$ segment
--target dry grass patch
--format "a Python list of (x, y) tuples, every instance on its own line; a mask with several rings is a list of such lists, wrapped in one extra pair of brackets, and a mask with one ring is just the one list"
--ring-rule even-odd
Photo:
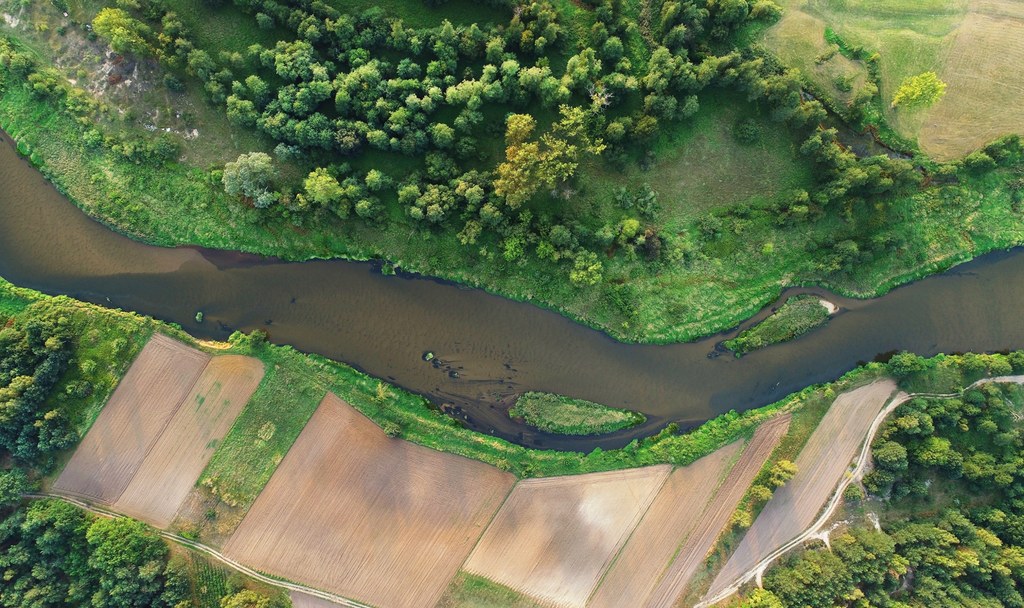
[(210, 359), (207, 355), (160, 334), (155, 334), (144, 348), (79, 446), (53, 487), (56, 492), (79, 496), (110, 504), (116, 501), (128, 485), (162, 432), (192, 388)]
[(515, 481), (513, 476), (485, 464), (388, 437), (373, 422), (330, 393), (324, 400), (223, 550), (232, 558), (259, 569), (373, 605), (393, 607), (434, 606)]
[(798, 472), (786, 485), (778, 489), (757, 518), (712, 584), (708, 594), (713, 596), (726, 587), (771, 552), (798, 535), (809, 526), (824, 506), (862, 445), (873, 420), (897, 389), (895, 382), (890, 379), (880, 379), (868, 385), (844, 393), (837, 398), (805, 445), (796, 460)]
[[(765, 44), (774, 51), (786, 65), (798, 68), (804, 74), (810, 77), (822, 90), (841, 103), (846, 104), (852, 99), (853, 95), (867, 80), (867, 71), (863, 64), (848, 58), (837, 52), (825, 61), (818, 61), (818, 57), (827, 56), (830, 45), (825, 39), (824, 35), (826, 24), (821, 18), (793, 8), (784, 12), (783, 17), (766, 32)], [(837, 87), (836, 82), (841, 79), (847, 81), (850, 85), (850, 91), (843, 91)]]
[(685, 592), (692, 578), (705, 559), (724, 530), (748, 488), (789, 428), (790, 415), (786, 414), (772, 419), (758, 427), (739, 459), (711, 501), (701, 513), (692, 513), (701, 525), (690, 534), (667, 571), (645, 605), (649, 607), (670, 608), (675, 605)]
[(652, 592), (682, 544), (699, 524), (701, 519), (694, 515), (702, 513), (742, 451), (743, 441), (737, 441), (687, 466), (673, 471), (636, 529), (604, 578), (588, 605), (592, 608), (614, 608), (630, 605), (641, 606)]
[(621, 471), (525, 480), (517, 485), (483, 536), (464, 567), (466, 571), (488, 578), (546, 603), (558, 606), (575, 607), (584, 606), (612, 559), (631, 533), (670, 473), (670, 466), (662, 465)]
[(167, 527), (199, 477), (213, 453), (258, 385), (264, 374), (263, 364), (256, 358), (234, 355), (227, 355), (212, 358), (190, 394), (182, 404), (153, 447), (126, 489), (114, 505), (117, 510), (162, 528)]
[(946, 95), (929, 111), (920, 132), (920, 144), (925, 151), (940, 159), (957, 158), (978, 148), (1007, 133), (1024, 133), (1024, 54), (1024, 4), (1015, 0), (986, 0), (970, 2), (971, 10), (956, 32), (952, 48), (938, 76), (948, 84)]

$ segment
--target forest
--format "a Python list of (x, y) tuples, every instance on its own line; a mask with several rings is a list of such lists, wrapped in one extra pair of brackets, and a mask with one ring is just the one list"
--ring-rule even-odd
[[(748, 608), (788, 606), (1023, 606), (1024, 556), (1021, 461), (1024, 441), (1019, 423), (1024, 396), (1017, 384), (990, 384), (968, 389), (955, 398), (916, 398), (899, 407), (889, 418), (871, 446), (875, 469), (864, 478), (863, 488), (855, 485), (848, 489), (846, 514), (853, 521), (833, 534), (829, 550), (819, 545), (786, 558), (764, 575), (764, 589), (751, 593), (742, 605)], [(983, 373), (1006, 374), (1012, 370), (1010, 361), (976, 355), (927, 361), (905, 353), (890, 363), (894, 372), (913, 382), (934, 374), (960, 375), (961, 387)], [(1019, 354), (1011, 357), (1015, 368), (1024, 363)]]
[[(890, 102), (871, 86), (842, 106), (813, 94), (799, 71), (788, 68), (751, 38), (778, 19), (781, 9), (769, 0), (666, 1), (641, 8), (618, 0), (585, 3), (576, 13), (552, 2), (494, 3), (490, 21), (410, 26), (391, 9), (343, 10), (324, 1), (203, 3), (203, 12), (240, 17), (253, 44), (223, 48), (187, 27), (180, 3), (154, 0), (125, 0), (95, 6), (90, 21), (70, 23), (128, 60), (157, 62), (165, 77), (157, 85), (171, 97), (197, 92), (238, 130), (256, 135), (263, 144), (206, 168), (199, 182), (222, 192), (230, 225), (245, 218), (233, 242), (250, 250), (276, 250), (262, 235), (314, 234), (304, 245), (356, 251), (359, 256), (392, 250), (400, 239), (411, 266), (530, 298), (534, 295), (625, 337), (644, 340), (691, 336), (751, 312), (720, 303), (707, 321), (710, 302), (679, 303), (687, 296), (678, 273), (712, 276), (715, 266), (749, 263), (730, 259), (747, 245), (757, 248), (760, 272), (800, 268), (798, 275), (840, 284), (876, 281), (880, 267), (918, 265), (927, 259), (914, 233), (892, 224), (908, 220), (908, 199), (927, 191), (954, 201), (942, 212), (955, 213), (974, 181), (1002, 175), (1023, 157), (1019, 139), (1010, 135), (954, 163), (937, 163), (894, 140), (887, 154), (857, 155), (842, 133), (851, 125), (883, 128), (877, 110)], [(695, 216), (675, 192), (632, 185), (628, 175), (649, 170), (665, 155), (663, 136), (731, 106), (739, 109), (728, 145), (765, 147), (782, 159), (789, 144), (774, 134), (786, 132), (805, 180), (751, 202), (725, 200)], [(0, 60), (14, 81), (24, 81), (37, 100), (58, 105), (73, 119), (87, 150), (103, 151), (136, 168), (129, 172), (166, 174), (190, 144), (171, 134), (127, 127), (114, 101), (98, 97), (12, 40), (0, 43)], [(577, 310), (568, 295), (586, 290), (601, 293), (592, 308)], [(120, 208), (130, 227), (144, 220), (129, 195)], [(862, 49), (854, 55), (870, 69), (879, 59)], [(524, 286), (510, 287), (520, 272), (529, 278)], [(668, 310), (685, 322), (670, 328)], [(692, 221), (679, 225), (680, 208)]]

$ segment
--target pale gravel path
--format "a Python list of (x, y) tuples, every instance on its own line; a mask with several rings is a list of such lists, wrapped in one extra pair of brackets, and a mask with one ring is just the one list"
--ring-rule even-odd
[(709, 593), (695, 608), (707, 608), (725, 600), (737, 592), (743, 585), (760, 576), (772, 562), (802, 544), (807, 540), (818, 535), (834, 514), (842, 502), (842, 497), (845, 490), (852, 482), (862, 476), (870, 460), (870, 449), (875, 436), (886, 418), (898, 407), (908, 401), (917, 397), (946, 398), (954, 398), (977, 386), (992, 383), (1011, 383), (1024, 384), (1024, 375), (1011, 375), (982, 379), (955, 393), (942, 394), (934, 393), (918, 393), (912, 394), (900, 393), (879, 412), (874, 419), (863, 443), (853, 471), (843, 477), (821, 515), (803, 532), (770, 553), (737, 577), (731, 583), (718, 585), (720, 589), (714, 594)]

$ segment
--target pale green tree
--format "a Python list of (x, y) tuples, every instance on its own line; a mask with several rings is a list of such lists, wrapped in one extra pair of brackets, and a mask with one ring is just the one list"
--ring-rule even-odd
[(891, 105), (894, 108), (900, 107), (909, 108), (927, 107), (938, 101), (944, 94), (947, 87), (946, 83), (940, 80), (935, 72), (928, 71), (915, 76), (907, 77), (902, 83), (893, 98)]

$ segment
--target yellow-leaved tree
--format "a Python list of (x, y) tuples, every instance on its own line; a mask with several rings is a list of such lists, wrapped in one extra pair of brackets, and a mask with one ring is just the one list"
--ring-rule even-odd
[(494, 186), (496, 194), (503, 197), (510, 207), (516, 208), (528, 200), (542, 187), (552, 188), (570, 178), (574, 173), (584, 155), (599, 155), (605, 148), (603, 141), (590, 135), (587, 123), (589, 117), (587, 109), (563, 104), (560, 108), (560, 120), (538, 139), (530, 140), (537, 125), (535, 119), (528, 114), (511, 114), (506, 123), (506, 161), (498, 167)]
[(901, 107), (910, 108), (930, 106), (939, 100), (945, 92), (947, 85), (939, 79), (935, 72), (929, 71), (915, 76), (907, 77), (902, 83), (893, 98), (891, 104), (893, 108)]

